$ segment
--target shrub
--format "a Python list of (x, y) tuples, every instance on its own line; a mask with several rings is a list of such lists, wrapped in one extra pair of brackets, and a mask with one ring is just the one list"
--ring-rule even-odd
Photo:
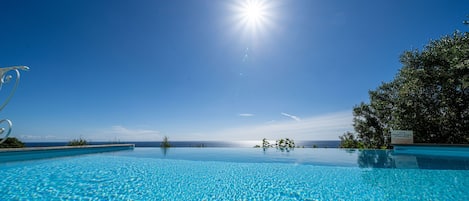
[(162, 141), (160, 146), (163, 148), (167, 148), (171, 147), (170, 143), (169, 142), (169, 138), (166, 136), (164, 136), (163, 141)]
[(341, 141), (339, 148), (359, 148), (361, 149), (366, 148), (363, 143), (364, 142), (361, 142), (359, 138), (354, 135), (354, 134), (350, 132), (346, 132), (346, 133), (339, 137)]
[(284, 139), (280, 139), (276, 141), (276, 146), (279, 148), (295, 148), (295, 144), (293, 140), (293, 139), (286, 138)]
[(74, 139), (68, 142), (67, 146), (81, 146), (88, 145), (88, 143), (85, 139), (79, 138), (81, 139)]
[[(268, 148), (274, 147), (279, 150), (284, 151), (289, 151), (294, 149), (295, 148), (295, 144), (293, 139), (287, 138), (277, 140), (275, 144), (270, 144), (266, 138), (265, 137), (262, 141), (262, 145), (255, 145), (254, 148), (262, 148), (265, 150)], [(304, 149), (304, 146), (303, 147)]]
[(262, 145), (255, 145), (254, 148), (262, 148), (264, 149), (272, 147), (272, 146), (266, 138), (263, 138), (262, 143)]
[(7, 138), (1, 145), (0, 143), (0, 148), (22, 148), (24, 147), (24, 143), (17, 139), (17, 138), (11, 137), (13, 138)]

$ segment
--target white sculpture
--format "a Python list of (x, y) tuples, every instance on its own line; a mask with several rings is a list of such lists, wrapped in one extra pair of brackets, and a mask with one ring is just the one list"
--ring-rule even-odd
[[(20, 74), (19, 70), (23, 70), (25, 71), (29, 70), (29, 67), (25, 66), (11, 66), (13, 67), (8, 67), (0, 68), (0, 90), (1, 90), (4, 84), (8, 84), (14, 76), (6, 74), (10, 71), (15, 71), (16, 73), (16, 81), (8, 97), (7, 98), (0, 107), (0, 111), (7, 105), (16, 90), (17, 86), (18, 86), (20, 78)], [(5, 122), (7, 123), (8, 129), (4, 137), (0, 140), (0, 144), (7, 140), (7, 139), (11, 132), (12, 126), (12, 122), (8, 119), (2, 119), (4, 120), (0, 120), (0, 125)], [(0, 128), (0, 135), (4, 134), (6, 130), (5, 128)]]

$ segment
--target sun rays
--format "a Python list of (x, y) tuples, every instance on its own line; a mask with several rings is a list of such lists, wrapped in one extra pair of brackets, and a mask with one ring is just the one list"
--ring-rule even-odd
[(256, 1), (252, 1), (252, 0), (244, 3), (241, 7), (241, 12), (240, 14), (242, 18), (242, 20), (250, 26), (262, 25), (263, 20), (264, 22), (267, 15), (267, 13), (265, 3), (266, 2)]
[(272, 1), (260, 0), (246, 0), (240, 2), (238, 1), (231, 6), (234, 14), (234, 22), (237, 32), (241, 32), (243, 36), (255, 39), (266, 33), (274, 24), (275, 13), (273, 7), (274, 9), (274, 4)]

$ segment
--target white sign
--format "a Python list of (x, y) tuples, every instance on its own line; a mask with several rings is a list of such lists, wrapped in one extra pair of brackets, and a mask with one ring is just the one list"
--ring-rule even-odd
[(392, 130), (391, 133), (391, 144), (413, 144), (413, 131), (409, 130)]

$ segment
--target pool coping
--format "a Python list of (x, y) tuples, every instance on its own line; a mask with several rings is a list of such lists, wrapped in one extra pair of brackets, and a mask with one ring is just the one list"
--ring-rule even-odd
[(41, 147), (36, 147), (16, 148), (0, 148), (0, 153), (5, 152), (19, 152), (34, 151), (38, 151), (57, 150), (78, 149), (95, 148), (105, 148), (120, 147), (125, 148), (123, 147), (133, 148), (136, 146), (133, 144), (106, 144), (104, 145), (92, 145), (72, 146), (61, 146)]
[(73, 146), (64, 146), (42, 147), (20, 148), (8, 148), (0, 149), (0, 163), (9, 162), (30, 160), (51, 158), (60, 157), (65, 157), (79, 155), (88, 154), (92, 154), (106, 152), (110, 152), (128, 150), (133, 150), (135, 146), (134, 144), (106, 144), (104, 145), (95, 145)]
[(409, 146), (426, 147), (469, 147), (469, 144), (441, 144), (423, 143), (415, 143), (413, 144), (392, 144), (392, 146), (404, 146), (402, 147)]
[(444, 157), (469, 157), (469, 145), (465, 144), (440, 144), (420, 143), (415, 144), (393, 144), (393, 150), (396, 155), (402, 154), (419, 155), (434, 155)]

